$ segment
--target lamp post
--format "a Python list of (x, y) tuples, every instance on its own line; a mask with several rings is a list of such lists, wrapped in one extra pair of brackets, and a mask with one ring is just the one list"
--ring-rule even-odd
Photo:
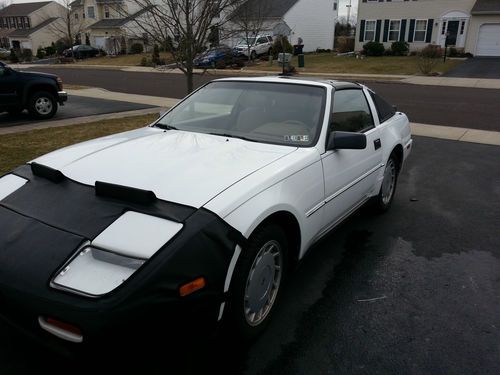
[(349, 0), (349, 4), (346, 4), (347, 12), (347, 24), (350, 25), (350, 14), (352, 5), (351, 4), (352, 0)]

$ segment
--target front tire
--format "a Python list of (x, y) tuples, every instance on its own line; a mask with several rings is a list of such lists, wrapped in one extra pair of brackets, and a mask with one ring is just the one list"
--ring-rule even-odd
[(230, 325), (234, 328), (237, 335), (246, 340), (252, 340), (261, 334), (269, 323), (280, 293), (286, 270), (288, 245), (285, 234), (282, 228), (275, 224), (271, 224), (258, 229), (250, 238), (247, 245), (242, 251), (234, 275), (229, 307), (229, 313)]
[(399, 172), (399, 161), (393, 152), (389, 158), (385, 166), (384, 175), (381, 187), (378, 195), (375, 197), (373, 202), (376, 210), (379, 212), (385, 212), (389, 209), (392, 204), (394, 197), (396, 189), (398, 176)]
[(48, 119), (53, 117), (57, 111), (57, 102), (52, 94), (48, 92), (44, 91), (40, 91), (33, 94), (30, 98), (28, 102), (28, 110), (31, 116), (38, 119)]
[(252, 51), (250, 56), (251, 58), (251, 60), (255, 60), (257, 58), (257, 54), (255, 50), (253, 51)]

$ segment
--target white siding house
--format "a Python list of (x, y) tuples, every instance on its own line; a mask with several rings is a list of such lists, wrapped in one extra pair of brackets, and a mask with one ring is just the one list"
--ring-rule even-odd
[[(292, 45), (297, 43), (300, 37), (303, 41), (304, 45), (303, 52), (311, 52), (317, 49), (332, 49), (334, 41), (334, 31), (338, 16), (338, 0), (249, 0), (243, 5), (251, 8), (265, 10), (262, 18), (263, 24), (259, 34), (269, 34), (275, 36), (282, 34), (284, 30)], [(223, 42), (233, 46), (240, 39), (242, 35), (238, 35), (237, 25), (229, 23), (228, 27), (233, 35)]]
[(411, 50), (419, 50), (431, 43), (443, 46), (448, 39), (448, 45), (479, 56), (500, 56), (500, 0), (375, 0), (360, 0), (358, 11), (358, 27), (356, 33), (356, 50), (361, 50), (366, 42), (373, 40), (383, 43), (385, 48), (389, 48), (394, 41), (404, 41), (409, 43)]

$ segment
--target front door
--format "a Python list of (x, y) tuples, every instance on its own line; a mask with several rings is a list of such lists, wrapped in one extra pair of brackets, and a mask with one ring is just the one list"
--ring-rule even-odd
[(447, 32), (447, 45), (450, 46), (454, 46), (457, 44), (457, 40), (460, 22), (461, 21), (448, 21)]
[(367, 137), (367, 147), (362, 150), (336, 150), (326, 152), (322, 157), (325, 185), (324, 230), (328, 229), (334, 225), (362, 203), (366, 201), (376, 182), (377, 172), (382, 166), (382, 148), (380, 144), (379, 130), (374, 126), (374, 121), (364, 91), (360, 89), (345, 89), (335, 91), (333, 109), (330, 122), (330, 131), (363, 132)]

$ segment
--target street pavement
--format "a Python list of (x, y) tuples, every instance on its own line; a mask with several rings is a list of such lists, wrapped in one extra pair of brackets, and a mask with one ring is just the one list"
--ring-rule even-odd
[[(436, 86), (409, 84), (398, 82), (377, 82), (369, 81), (367, 85), (407, 114), (412, 122), (487, 130), (500, 130), (500, 90), (462, 87)], [(173, 98), (182, 98), (187, 94), (185, 77), (181, 74), (130, 72), (115, 70), (102, 70), (63, 68), (36, 69), (60, 75), (65, 83), (98, 87), (113, 91), (134, 94)], [(196, 88), (211, 80), (227, 76), (209, 74), (201, 76), (196, 74), (194, 82)]]
[[(99, 99), (94, 98), (70, 95), (68, 100), (64, 106), (60, 106), (55, 116), (51, 119), (44, 122), (48, 122), (66, 119), (102, 114), (139, 110), (140, 109), (153, 108), (155, 105), (142, 104), (131, 102), (111, 100)], [(20, 114), (15, 116), (11, 116), (6, 113), (0, 113), (0, 128), (31, 124), (39, 121), (30, 117), (26, 110)]]
[[(156, 348), (156, 356), (112, 356), (111, 349), (100, 357), (108, 357), (107, 366), (117, 372), (129, 373), (135, 369), (162, 374), (174, 373), (267, 374), (500, 374), (500, 241), (498, 229), (500, 207), (499, 174), (500, 151), (498, 147), (419, 137), (415, 137), (413, 152), (400, 177), (394, 202), (388, 214), (376, 215), (363, 208), (313, 248), (298, 269), (290, 276), (284, 293), (268, 330), (250, 346), (227, 340), (227, 336), (187, 338), (187, 343), (179, 343), (166, 336)], [(105, 368), (106, 364), (97, 363), (91, 354), (77, 361), (65, 360), (27, 341), (5, 326), (0, 324), (0, 374), (17, 374), (68, 371), (77, 373)], [(147, 349), (152, 343), (131, 342), (128, 348), (134, 353), (134, 345)]]

